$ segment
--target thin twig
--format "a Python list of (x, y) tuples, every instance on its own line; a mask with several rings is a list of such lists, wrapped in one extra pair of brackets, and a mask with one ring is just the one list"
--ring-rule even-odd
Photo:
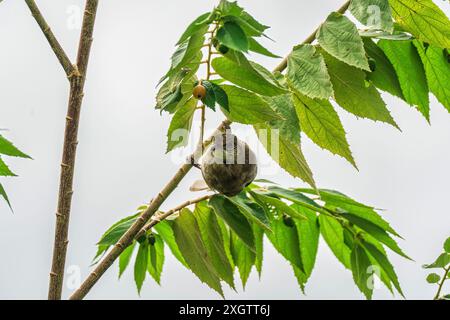
[(135, 239), (138, 239), (144, 235), (153, 227), (160, 222), (163, 221), (173, 214), (180, 211), (185, 208), (191, 205), (210, 199), (213, 195), (214, 194), (210, 194), (191, 200), (189, 200), (174, 208), (161, 214), (151, 218), (149, 222), (142, 228), (136, 236)]
[(434, 300), (438, 300), (439, 299), (444, 282), (447, 280), (447, 275), (449, 274), (450, 270), (450, 266), (443, 270), (445, 270), (444, 274), (441, 280), (439, 285), (438, 290), (434, 298)]
[[(285, 68), (286, 70), (287, 66), (289, 55), (283, 59), (280, 63), (273, 71), (274, 73), (277, 72), (282, 72)], [(316, 39), (316, 35), (320, 27), (319, 25), (319, 27), (315, 29), (313, 33), (312, 33), (304, 40), (302, 44), (306, 44), (311, 43)], [(348, 8), (350, 4), (350, 1), (346, 1), (336, 12), (341, 13), (341, 14), (345, 13)]]
[(51, 47), (63, 68), (66, 74), (69, 78), (76, 74), (76, 69), (73, 65), (60, 44), (51, 30), (49, 26), (40, 11), (34, 0), (25, 0), (25, 1), (29, 8), (34, 18), (47, 39)]
[(116, 244), (100, 262), (81, 285), (80, 288), (75, 291), (70, 298), (72, 300), (76, 300), (83, 299), (93, 286), (120, 255), (132, 242), (141, 229), (159, 208), (166, 199), (175, 189), (192, 167), (196, 157), (203, 148), (210, 144), (214, 136), (223, 131), (229, 126), (230, 121), (226, 120), (221, 123), (221, 124), (211, 136), (202, 145), (198, 146), (192, 155), (188, 158), (188, 162), (182, 166), (168, 183), (161, 191), (151, 202), (149, 206), (119, 240)]
[[(83, 299), (99, 279), (121, 254), (132, 242), (140, 230), (158, 209), (165, 200), (174, 190), (187, 173), (193, 166), (199, 158), (206, 146), (210, 144), (214, 136), (218, 133), (223, 131), (231, 125), (231, 121), (225, 119), (219, 126), (210, 138), (206, 140), (203, 144), (199, 144), (196, 150), (189, 158), (189, 163), (182, 166), (175, 175), (152, 202), (147, 209), (141, 215), (137, 220), (127, 231), (109, 253), (99, 262), (97, 266), (84, 281), (78, 289), (74, 292), (70, 298), (72, 300), (78, 300)], [(286, 61), (276, 67), (272, 72), (282, 72), (287, 66), (287, 57), (282, 61)], [(345, 12), (349, 5), (349, 0), (337, 11), (342, 13)], [(304, 41), (312, 42), (311, 37), (315, 37), (316, 31)]]
[(84, 93), (83, 93), (91, 46), (93, 38), (92, 38), (98, 4), (98, 0), (87, 0), (84, 15), (78, 50), (77, 63), (77, 68), (79, 74), (70, 78), (70, 91), (64, 139), (63, 153), (62, 157), (58, 200), (52, 266), (50, 274), (50, 279), (48, 297), (51, 300), (57, 300), (61, 299), (68, 239), (69, 221), (73, 191), (73, 182), (76, 152), (78, 142), (77, 140), (80, 116), (80, 112)]

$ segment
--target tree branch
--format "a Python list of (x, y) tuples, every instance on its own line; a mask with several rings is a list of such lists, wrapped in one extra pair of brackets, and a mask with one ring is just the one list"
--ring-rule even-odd
[(76, 74), (76, 69), (73, 65), (60, 44), (51, 30), (49, 26), (40, 11), (34, 0), (25, 0), (25, 1), (29, 8), (34, 18), (47, 39), (51, 47), (63, 68), (66, 74), (70, 78)]
[(128, 246), (132, 243), (136, 236), (142, 228), (158, 209), (161, 205), (174, 190), (189, 171), (193, 167), (193, 163), (197, 160), (198, 155), (201, 154), (201, 150), (208, 146), (211, 142), (214, 136), (223, 131), (229, 126), (230, 121), (226, 120), (221, 123), (221, 124), (215, 131), (203, 144), (199, 144), (193, 154), (188, 158), (188, 162), (182, 166), (180, 168), (169, 182), (151, 202), (149, 206), (136, 221), (119, 240), (109, 253), (100, 261), (96, 267), (81, 285), (80, 288), (75, 291), (70, 298), (72, 300), (76, 300), (83, 299), (90, 290), (105, 272)]
[[(161, 192), (154, 198), (149, 206), (136, 221), (127, 231), (109, 253), (101, 260), (97, 266), (70, 298), (72, 300), (78, 300), (83, 299), (99, 279), (121, 254), (132, 242), (136, 236), (165, 200), (174, 190), (187, 173), (192, 167), (195, 162), (203, 152), (205, 148), (211, 141), (213, 136), (227, 128), (232, 122), (228, 120), (224, 120), (209, 139), (202, 144), (201, 143), (190, 157), (190, 164), (184, 164)], [(287, 66), (287, 60), (287, 56), (272, 72), (282, 72)], [(304, 43), (310, 43), (314, 41), (317, 30), (307, 38)], [(344, 13), (348, 8), (350, 1), (347, 1), (337, 12)]]
[(186, 207), (209, 199), (213, 196), (213, 194), (209, 194), (192, 200), (189, 200), (174, 208), (161, 214), (154, 217), (150, 218), (150, 222), (147, 223), (139, 232), (136, 236), (135, 238), (138, 239), (143, 236), (154, 226), (160, 222), (166, 219), (173, 214), (180, 211)]
[(50, 279), (48, 297), (51, 300), (57, 300), (61, 299), (65, 264), (68, 241), (68, 235), (69, 221), (73, 191), (73, 182), (79, 124), (81, 107), (84, 94), (84, 86), (86, 78), (86, 72), (88, 64), (97, 9), (98, 4), (98, 0), (87, 0), (84, 14), (82, 27), (79, 44), (77, 60), (77, 67), (78, 73), (70, 78), (70, 91), (65, 130), (63, 152), (61, 165), (60, 182), (56, 219), (55, 236), (53, 253), (52, 268), (50, 274)]
[[(289, 56), (288, 54), (273, 71), (274, 73), (276, 72), (280, 72), (285, 71), (283, 70), (287, 68), (287, 64)], [(313, 33), (312, 33), (304, 40), (302, 44), (306, 44), (311, 43), (316, 39), (316, 35), (320, 27), (319, 25), (319, 27), (315, 29)], [(349, 6), (350, 5), (350, 1), (346, 1), (336, 12), (343, 14), (345, 13)]]

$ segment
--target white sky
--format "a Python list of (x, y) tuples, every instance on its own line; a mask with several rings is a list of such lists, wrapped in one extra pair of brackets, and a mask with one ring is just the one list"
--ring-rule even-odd
[[(133, 212), (137, 206), (151, 199), (178, 168), (165, 153), (165, 138), (170, 118), (153, 110), (156, 83), (168, 67), (174, 44), (189, 22), (213, 6), (215, 1), (194, 0), (143, 1), (108, 0), (100, 2), (81, 119), (67, 267), (80, 268), (82, 279), (87, 276), (97, 241), (104, 230), (118, 219)], [(4, 134), (35, 160), (6, 159), (12, 169), (21, 176), (4, 182), (14, 207), (14, 214), (0, 201), (0, 298), (46, 298), (54, 231), (54, 217), (68, 88), (64, 73), (23, 1), (6, 0), (0, 6), (0, 128), (9, 128)], [(391, 255), (407, 298), (431, 299), (436, 289), (427, 283), (421, 265), (432, 261), (442, 251), (442, 243), (450, 234), (450, 220), (448, 206), (450, 171), (450, 114), (431, 97), (431, 127), (417, 112), (398, 99), (383, 95), (402, 133), (386, 125), (358, 119), (343, 111), (339, 112), (360, 171), (356, 171), (342, 159), (321, 150), (303, 136), (303, 148), (319, 186), (339, 190), (361, 201), (386, 209), (384, 216), (405, 239), (399, 243), (416, 262)], [(267, 244), (261, 281), (253, 272), (245, 292), (225, 290), (227, 298), (274, 299), (361, 299), (362, 295), (353, 283), (350, 272), (345, 270), (321, 242), (315, 270), (307, 287), (307, 296), (301, 295), (288, 264)], [(333, 10), (342, 5), (338, 0), (304, 1), (246, 1), (239, 2), (260, 20), (273, 27), (268, 34), (277, 41), (265, 43), (271, 50), (281, 55), (287, 54), (292, 46), (300, 42)], [(144, 284), (141, 299), (218, 299), (218, 295), (201, 283), (168, 254), (161, 287), (149, 280)], [(39, 0), (38, 4), (69, 56), (75, 57), (79, 31), (68, 28), (70, 12), (84, 1), (67, 0), (61, 1)], [(116, 264), (99, 282), (88, 298), (138, 299), (130, 268), (119, 283)], [(193, 196), (187, 190), (191, 181), (199, 177), (199, 172), (193, 171), (162, 208), (168, 209)], [(303, 186), (301, 182), (280, 171), (275, 175), (259, 176), (275, 180), (287, 186)], [(208, 128), (213, 129), (222, 118), (220, 114), (209, 114)], [(385, 288), (375, 290), (374, 299), (393, 298)], [(270, 69), (277, 61), (254, 57)], [(64, 296), (70, 295), (72, 280), (64, 288)], [(449, 15), (449, 6), (437, 0)]]

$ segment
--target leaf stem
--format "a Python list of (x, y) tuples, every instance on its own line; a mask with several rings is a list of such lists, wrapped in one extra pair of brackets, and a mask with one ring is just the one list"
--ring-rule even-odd
[(156, 216), (156, 217), (150, 219), (150, 223), (149, 221), (139, 232), (136, 236), (135, 238), (137, 239), (144, 235), (154, 226), (160, 222), (166, 219), (173, 214), (180, 211), (186, 207), (209, 199), (213, 196), (213, 194), (209, 194), (192, 200), (189, 200), (172, 209), (161, 214)]
[(443, 276), (439, 284), (437, 292), (434, 298), (434, 300), (438, 300), (440, 296), (443, 286), (444, 282), (445, 282), (450, 271), (450, 265), (446, 268), (444, 268), (445, 271)]
[[(209, 38), (207, 43), (206, 45), (208, 52), (206, 61), (203, 62), (206, 63), (206, 80), (210, 80), (211, 74), (211, 59), (213, 54), (212, 51), (212, 39), (213, 39), (218, 28), (218, 24), (216, 22), (213, 29), (208, 33), (211, 33), (211, 37)], [(201, 121), (200, 132), (199, 145), (203, 143), (204, 137), (205, 128), (206, 116), (206, 108), (204, 103), (201, 107)]]
[(43, 16), (34, 0), (25, 0), (26, 3), (30, 10), (32, 15), (38, 24), (46, 38), (64, 70), (66, 74), (69, 78), (76, 73), (76, 68), (74, 67), (57, 39)]
[(74, 76), (70, 77), (70, 91), (66, 121), (61, 169), (58, 201), (56, 217), (55, 235), (53, 253), (52, 267), (51, 267), (48, 299), (53, 300), (57, 300), (61, 299), (65, 265), (68, 240), (69, 221), (73, 191), (73, 183), (76, 154), (78, 140), (77, 140), (80, 117), (80, 113), (84, 94), (84, 87), (91, 46), (92, 42), (92, 38), (98, 4), (98, 0), (87, 0), (84, 15), (79, 44), (76, 68), (77, 72)]

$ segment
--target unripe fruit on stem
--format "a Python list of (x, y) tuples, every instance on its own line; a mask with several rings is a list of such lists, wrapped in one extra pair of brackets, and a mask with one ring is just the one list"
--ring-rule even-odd
[(222, 54), (226, 54), (229, 50), (229, 49), (226, 45), (220, 44), (219, 44), (218, 48), (217, 48), (220, 53)]
[(201, 84), (199, 84), (195, 86), (193, 90), (193, 95), (196, 99), (201, 100), (205, 98), (207, 93), (206, 88)]

